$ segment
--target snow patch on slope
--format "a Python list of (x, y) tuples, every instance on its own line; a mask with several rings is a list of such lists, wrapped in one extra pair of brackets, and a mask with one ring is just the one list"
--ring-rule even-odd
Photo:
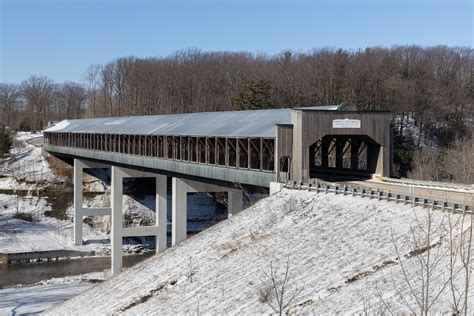
[[(81, 313), (88, 314), (170, 314), (199, 313), (220, 314), (225, 313), (240, 314), (273, 312), (268, 304), (260, 301), (258, 293), (262, 288), (263, 271), (268, 271), (270, 262), (284, 264), (289, 257), (292, 278), (288, 287), (299, 289), (299, 295), (290, 307), (292, 311), (306, 313), (364, 312), (364, 302), (370, 300), (372, 311), (379, 311), (383, 299), (393, 304), (397, 311), (410, 312), (400, 302), (400, 292), (408, 296), (408, 288), (400, 278), (399, 264), (386, 264), (398, 256), (393, 247), (396, 243), (400, 254), (409, 254), (413, 249), (410, 233), (411, 225), (416, 218), (421, 218), (429, 211), (404, 205), (347, 196), (321, 195), (311, 192), (285, 190), (280, 193), (263, 200), (247, 210), (188, 239), (178, 247), (174, 247), (145, 261), (113, 278), (52, 309), (50, 314), (69, 314), (81, 307)], [(404, 257), (409, 276), (416, 277), (418, 264), (416, 259)], [(433, 227), (442, 224), (446, 219), (446, 213), (433, 211)], [(441, 311), (449, 311), (448, 292), (434, 308)], [(433, 282), (433, 287), (441, 286), (446, 275), (438, 270), (439, 276)], [(381, 292), (379, 297), (374, 288)]]

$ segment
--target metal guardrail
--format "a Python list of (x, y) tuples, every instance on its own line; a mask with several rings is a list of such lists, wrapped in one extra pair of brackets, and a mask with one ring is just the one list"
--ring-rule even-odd
[(376, 199), (390, 202), (391, 201), (398, 203), (410, 204), (414, 206), (421, 206), (425, 208), (437, 209), (445, 211), (473, 213), (474, 206), (470, 205), (465, 205), (443, 201), (439, 201), (432, 199), (423, 198), (412, 195), (395, 194), (382, 190), (365, 187), (361, 187), (354, 185), (344, 185), (336, 183), (321, 181), (317, 181), (313, 184), (309, 183), (299, 183), (293, 181), (284, 183), (285, 188), (300, 190), (305, 190), (326, 193), (330, 193), (355, 196), (366, 197), (370, 199)]
[(91, 256), (92, 252), (69, 250), (52, 250), (48, 251), (38, 251), (15, 253), (0, 253), (0, 268), (5, 268), (8, 264), (15, 263), (27, 262), (38, 261), (47, 261), (54, 260), (67, 259), (75, 257), (80, 257)]
[(423, 187), (440, 188), (444, 188), (456, 190), (462, 190), (469, 191), (474, 190), (474, 184), (468, 185), (470, 184), (463, 184), (443, 182), (427, 181), (423, 181), (404, 178), (399, 179), (393, 178), (380, 177), (376, 177), (376, 179), (386, 183), (398, 184), (403, 185), (407, 185)]

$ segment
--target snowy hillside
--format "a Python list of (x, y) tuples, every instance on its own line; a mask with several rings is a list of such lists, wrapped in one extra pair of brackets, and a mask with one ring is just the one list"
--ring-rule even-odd
[[(454, 246), (461, 235), (460, 216), (381, 201), (309, 192), (284, 190), (280, 193), (263, 200), (238, 215), (218, 224), (174, 247), (139, 264), (48, 311), (52, 314), (74, 314), (80, 309), (82, 314), (146, 314), (205, 313), (216, 314), (229, 313), (242, 314), (271, 312), (276, 300), (266, 275), (271, 273), (270, 266), (279, 267), (274, 280), (281, 280), (288, 259), (290, 276), (287, 285), (287, 293), (296, 293), (288, 308), (291, 312), (308, 313), (384, 311), (389, 312), (420, 312), (421, 275), (426, 275), (423, 264), (430, 254), (428, 265), (431, 273), (427, 301), (431, 311), (448, 313), (452, 311), (453, 296), (448, 285), (449, 265), (450, 236)], [(453, 255), (456, 278), (451, 282), (458, 292), (462, 287), (463, 274), (458, 257)], [(427, 248), (424, 242), (428, 226), (430, 232)], [(462, 231), (466, 231), (470, 226), (464, 223)], [(454, 228), (448, 231), (449, 222)]]

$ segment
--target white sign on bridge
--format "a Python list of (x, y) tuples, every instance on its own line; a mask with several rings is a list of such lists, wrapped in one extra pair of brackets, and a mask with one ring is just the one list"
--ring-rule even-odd
[(337, 119), (333, 120), (333, 128), (361, 128), (361, 121), (356, 119), (351, 119), (348, 118), (344, 119)]

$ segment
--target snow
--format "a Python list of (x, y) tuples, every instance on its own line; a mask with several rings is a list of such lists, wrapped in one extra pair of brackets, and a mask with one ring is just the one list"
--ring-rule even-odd
[[(73, 245), (73, 228), (72, 219), (73, 215), (72, 192), (65, 192), (60, 198), (53, 193), (63, 189), (64, 178), (55, 174), (45, 158), (41, 153), (41, 149), (29, 144), (30, 140), (43, 136), (41, 133), (33, 134), (26, 132), (18, 132), (15, 138), (15, 148), (11, 150), (12, 159), (0, 167), (0, 191), (3, 190), (3, 194), (0, 193), (0, 252), (20, 252), (54, 250), (59, 249), (85, 251), (91, 251), (98, 255), (110, 255), (110, 247), (108, 233), (110, 229), (110, 216), (93, 217), (93, 227), (83, 224), (84, 239), (89, 241), (86, 245), (78, 246)], [(203, 194), (195, 194), (190, 196), (189, 205), (189, 231), (197, 232), (228, 215), (226, 210), (215, 210), (216, 204)], [(151, 225), (155, 224), (155, 196), (138, 196), (132, 197), (124, 195), (123, 202), (125, 226)], [(85, 174), (84, 181), (84, 192), (89, 193), (84, 198), (84, 207), (110, 207), (110, 186), (97, 178)], [(147, 238), (133, 238), (125, 240), (123, 248), (124, 253), (131, 253), (147, 251), (154, 240)], [(15, 218), (17, 213), (32, 215), (32, 222)], [(64, 218), (58, 219), (44, 213), (62, 211)], [(96, 170), (101, 179), (111, 178), (109, 174), (105, 171)], [(66, 200), (66, 205), (55, 206), (55, 199)], [(171, 219), (171, 203), (168, 203), (168, 214)], [(143, 243), (148, 248), (138, 247), (136, 243)]]
[(12, 178), (13, 180), (20, 183), (24, 186), (31, 188), (33, 184), (44, 183), (64, 180), (54, 174), (49, 165), (42, 155), (42, 149), (31, 144), (28, 142), (31, 140), (42, 137), (41, 133), (34, 134), (23, 132), (18, 132), (15, 138), (14, 147), (10, 151), (11, 157), (3, 166), (0, 175), (4, 176), (0, 180), (0, 189), (6, 190), (15, 188), (12, 183)]
[(92, 287), (97, 283), (102, 282), (110, 277), (110, 271), (95, 272), (78, 275), (59, 278), (54, 278), (42, 281), (30, 286), (22, 286), (0, 289), (0, 315), (28, 314), (39, 313)]
[[(43, 215), (45, 211), (50, 211), (51, 207), (44, 197), (29, 196), (23, 197), (12, 195), (0, 194), (0, 252), (18, 252), (41, 251), (61, 249), (88, 251), (95, 250), (99, 252), (97, 248), (106, 247), (100, 243), (91, 243), (81, 246), (76, 246), (72, 243), (73, 227), (71, 221), (61, 220)], [(100, 241), (108, 239), (108, 235), (92, 228), (87, 225), (83, 225), (85, 239)], [(22, 214), (31, 214), (33, 220), (31, 221), (14, 218), (18, 208)]]
[[(264, 272), (269, 272), (270, 262), (281, 267), (289, 260), (291, 278), (287, 288), (299, 290), (296, 298), (290, 305), (290, 312), (308, 314), (335, 313), (342, 312), (355, 313), (387, 311), (387, 306), (397, 313), (410, 313), (415, 303), (400, 268), (404, 267), (408, 279), (417, 282), (423, 252), (410, 254), (416, 248), (410, 231), (423, 224), (424, 218), (430, 213), (433, 230), (431, 257), (446, 253), (446, 224), (448, 219), (459, 220), (461, 216), (405, 205), (347, 196), (300, 191), (284, 190), (278, 194), (262, 200), (243, 212), (188, 239), (181, 244), (146, 260), (115, 277), (47, 311), (50, 314), (71, 314), (81, 307), (81, 314), (184, 314), (194, 313), (217, 314), (240, 314), (271, 313), (272, 309), (258, 297), (263, 285)], [(443, 288), (447, 273), (447, 256), (440, 256), (431, 283), (433, 293)], [(451, 294), (445, 287), (431, 311), (450, 312)], [(453, 231), (458, 238), (463, 231), (457, 225)], [(453, 283), (459, 285), (462, 280), (457, 278)], [(417, 294), (419, 286), (413, 285)], [(464, 229), (470, 226), (464, 223)]]
[(46, 285), (31, 287), (18, 288), (0, 289), (0, 315), (17, 315), (39, 313), (59, 303), (74, 296), (83, 291), (93, 286), (92, 284), (65, 284), (61, 285)]
[(60, 122), (56, 124), (55, 124), (44, 131), (49, 132), (61, 130), (67, 127), (70, 123), (68, 120), (64, 120)]

